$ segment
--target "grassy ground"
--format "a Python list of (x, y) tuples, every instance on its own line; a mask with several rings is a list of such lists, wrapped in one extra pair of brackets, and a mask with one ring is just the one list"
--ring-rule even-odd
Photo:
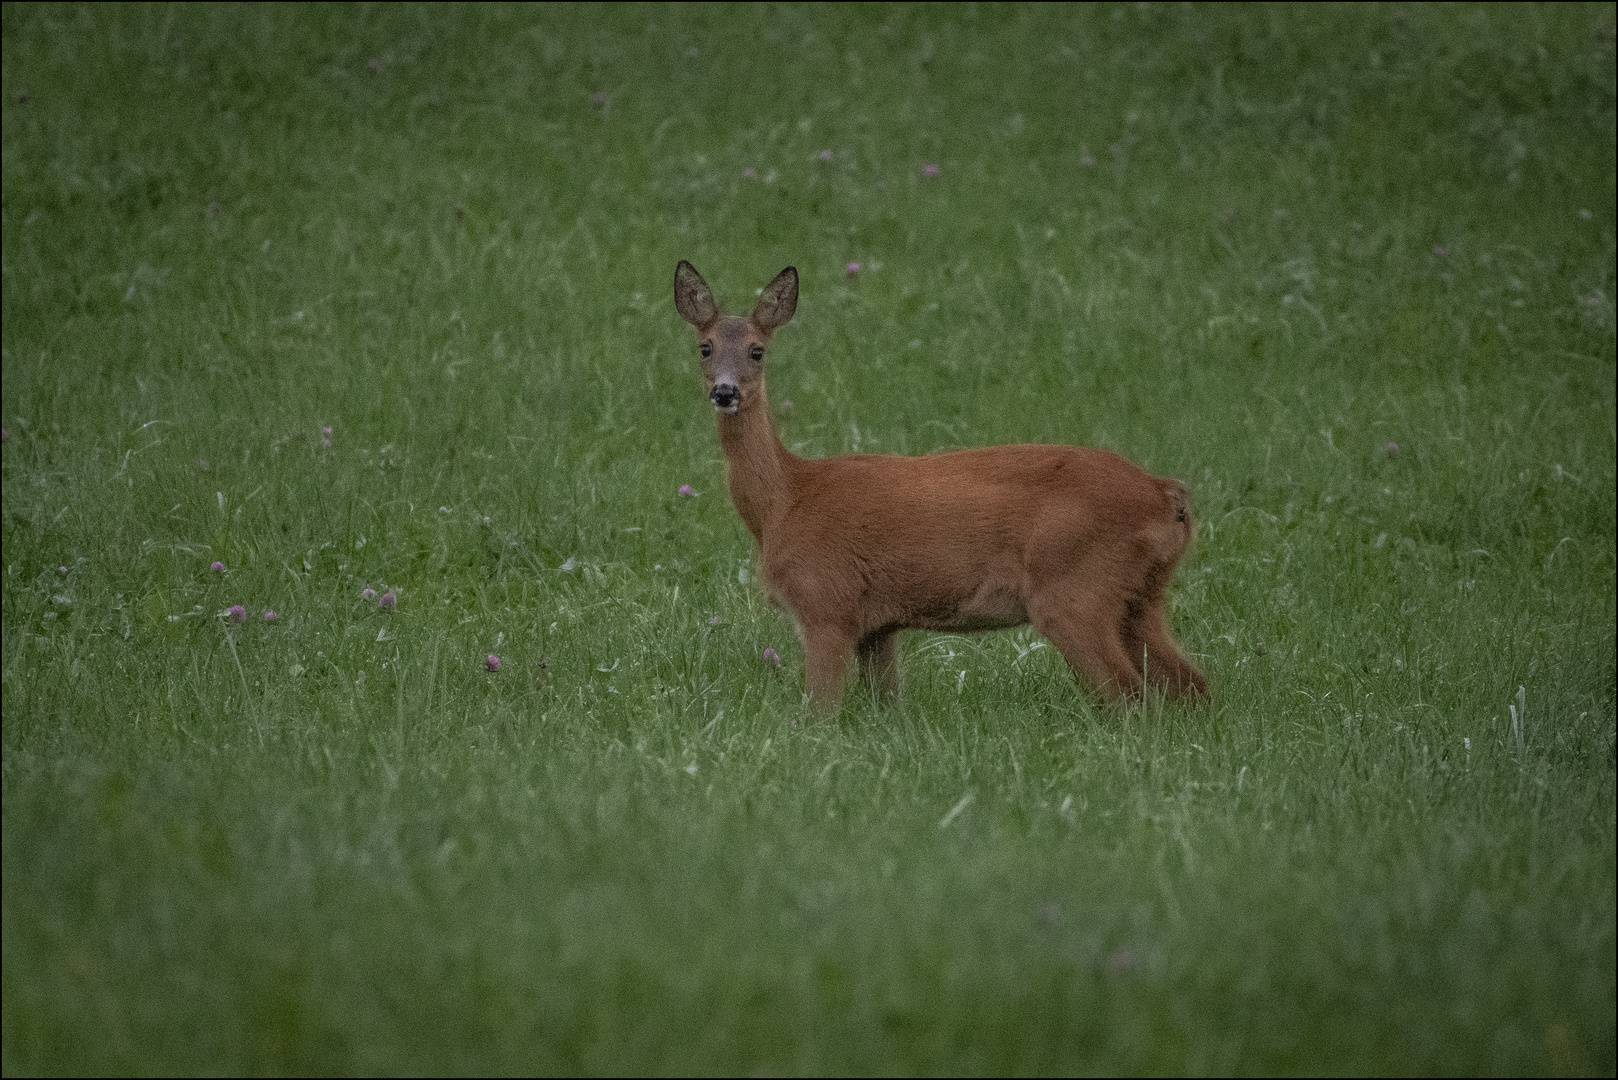
[[(4, 1072), (636, 1071), (1613, 1073), (1615, 1067), (1615, 146), (1613, 8), (1166, 8), (5, 8), (3, 18), (3, 1040)], [(771, 386), (787, 444), (808, 455), (1052, 440), (1110, 447), (1191, 485), (1201, 533), (1174, 587), (1174, 621), (1215, 688), (1208, 708), (1099, 708), (1030, 632), (905, 639), (902, 704), (856, 696), (836, 719), (810, 717), (790, 623), (759, 596), (670, 277), (690, 257), (734, 310), (788, 262), (804, 275), (798, 318), (773, 348)], [(360, 594), (394, 590), (392, 613)]]

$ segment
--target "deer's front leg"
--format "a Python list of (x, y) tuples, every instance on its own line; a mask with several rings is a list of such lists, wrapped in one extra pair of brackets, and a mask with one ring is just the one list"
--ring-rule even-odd
[(853, 643), (852, 636), (840, 629), (804, 626), (803, 633), (806, 655), (806, 682), (811, 702), (817, 709), (828, 710), (836, 707), (842, 699), (848, 655)]

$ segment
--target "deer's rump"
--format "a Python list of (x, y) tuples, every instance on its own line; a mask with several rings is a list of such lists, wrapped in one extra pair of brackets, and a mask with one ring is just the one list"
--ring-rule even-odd
[(1182, 485), (1154, 477), (1114, 453), (1066, 446), (1012, 445), (916, 457), (857, 455), (805, 461), (791, 482), (792, 495), (764, 533), (760, 566), (771, 595), (807, 625), (834, 623), (860, 634), (901, 627), (956, 631), (985, 630), (1027, 623), (1027, 605), (1041, 590), (1078, 574), (1119, 581), (1125, 589), (1144, 589), (1171, 573), (1190, 538)]

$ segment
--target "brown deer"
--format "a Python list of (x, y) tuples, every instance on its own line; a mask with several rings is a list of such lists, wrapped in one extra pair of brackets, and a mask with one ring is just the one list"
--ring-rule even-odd
[(1053, 445), (1011, 445), (909, 457), (863, 453), (808, 460), (788, 452), (776, 433), (766, 397), (763, 360), (773, 332), (793, 317), (798, 295), (797, 271), (788, 266), (764, 289), (750, 317), (723, 316), (699, 271), (682, 259), (675, 272), (676, 309), (698, 332), (703, 372), (716, 415), (732, 500), (759, 547), (758, 573), (772, 601), (793, 613), (805, 648), (808, 692), (815, 706), (830, 707), (841, 699), (848, 654), (856, 651), (864, 674), (890, 695), (899, 689), (895, 636), (902, 628), (965, 633), (1031, 624), (1057, 647), (1075, 673), (1113, 700), (1138, 695), (1148, 683), (1177, 698), (1207, 694), (1204, 677), (1186, 661), (1168, 629), (1165, 588), (1194, 534), (1183, 483), (1157, 478), (1108, 451)]

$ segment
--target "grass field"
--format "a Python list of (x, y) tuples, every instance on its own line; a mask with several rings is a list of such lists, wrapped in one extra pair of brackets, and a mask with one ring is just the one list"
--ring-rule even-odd
[[(1615, 564), (1615, 7), (314, 8), (5, 6), (3, 16), (3, 994), (3, 1072), (1309, 1072), (1613, 1074), (1615, 1068)], [(899, 704), (857, 693), (830, 719), (809, 713), (792, 625), (760, 595), (671, 276), (689, 257), (734, 311), (788, 263), (803, 274), (799, 314), (771, 349), (771, 389), (786, 444), (805, 455), (1047, 441), (1107, 447), (1190, 485), (1200, 534), (1173, 587), (1174, 623), (1214, 688), (1207, 707), (1101, 707), (1035, 634), (907, 635)]]

